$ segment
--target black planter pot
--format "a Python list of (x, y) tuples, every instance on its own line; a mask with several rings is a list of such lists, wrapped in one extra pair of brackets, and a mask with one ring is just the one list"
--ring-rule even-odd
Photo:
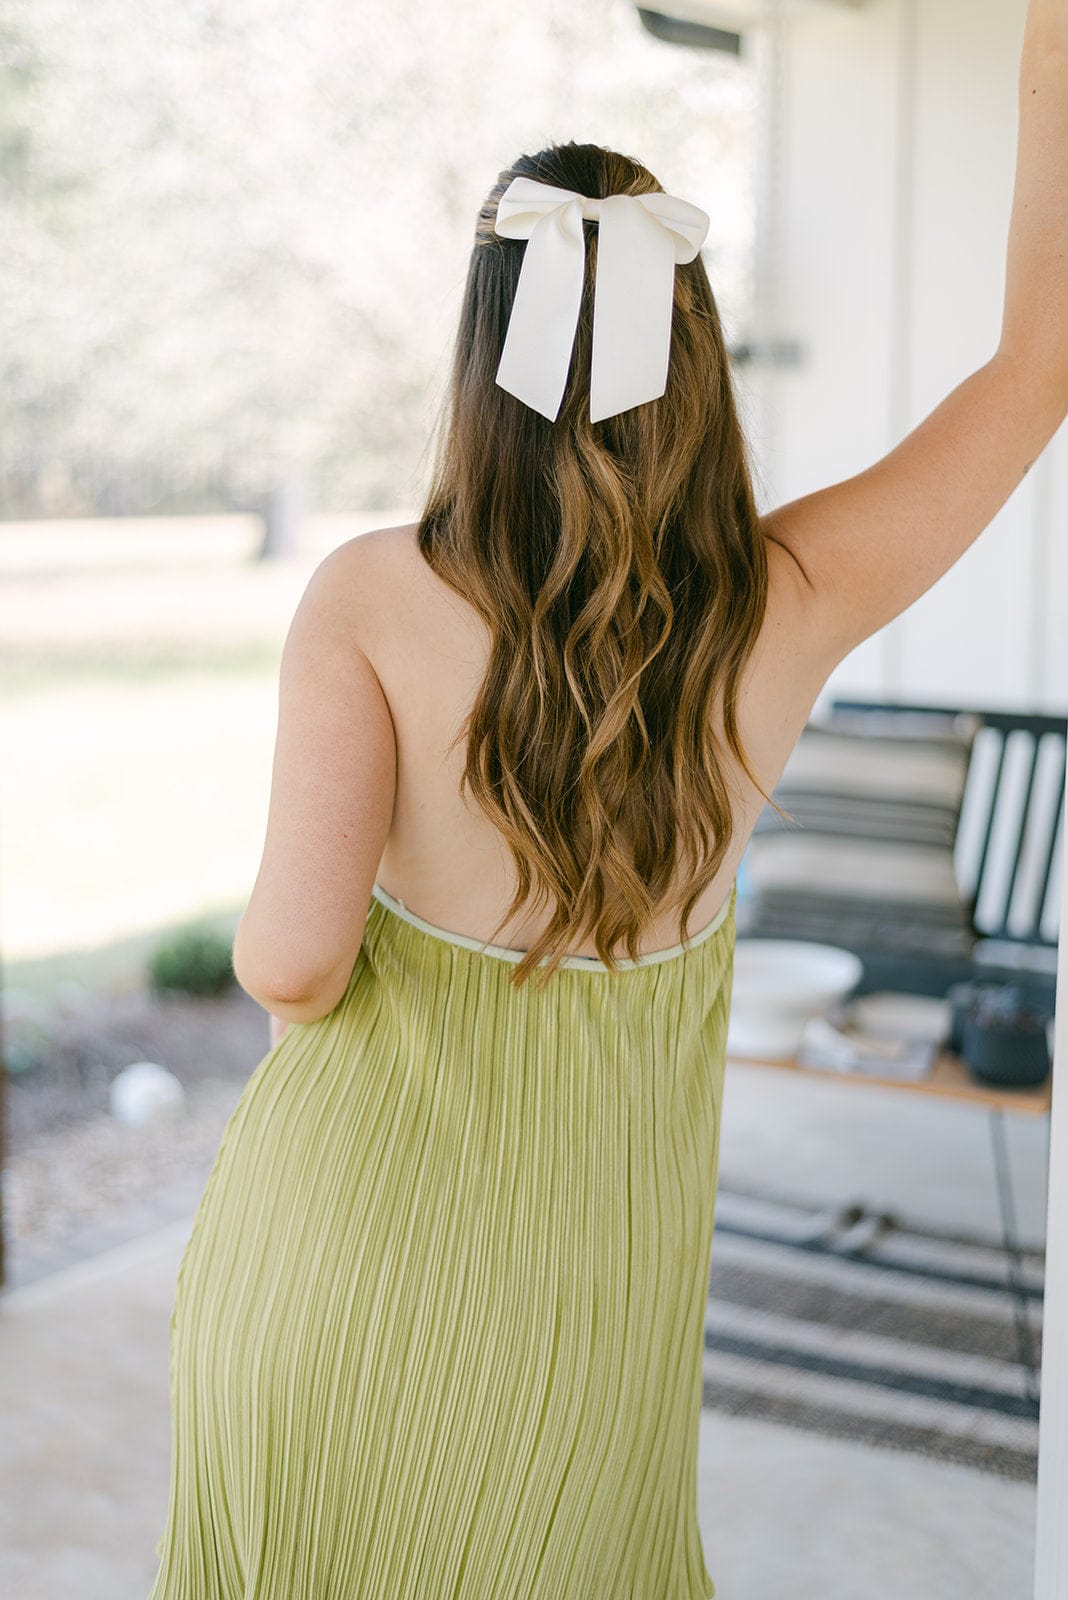
[(1050, 1070), (1049, 1050), (1045, 1023), (1038, 1022), (1001, 1024), (994, 1022), (983, 1023), (977, 1017), (966, 1013), (963, 1018), (960, 1054), (975, 1078), (986, 1083), (1016, 1087), (1035, 1086), (1044, 1081)]
[(994, 982), (973, 980), (966, 980), (954, 984), (947, 991), (946, 998), (952, 1009), (951, 1031), (946, 1043), (949, 1051), (963, 1056), (963, 1028), (966, 1017), (984, 993), (996, 993), (1003, 985)]

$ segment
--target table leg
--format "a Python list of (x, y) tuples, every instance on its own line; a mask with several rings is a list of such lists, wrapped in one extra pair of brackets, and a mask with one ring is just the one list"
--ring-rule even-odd
[(1022, 1265), (1018, 1243), (1011, 1176), (1001, 1108), (990, 1107), (990, 1127), (998, 1189), (1003, 1243), (1008, 1258), (1009, 1276), (1014, 1298), (1014, 1317), (1019, 1358), (1024, 1370), (1026, 1393), (1034, 1407), (1036, 1418), (1039, 1410), (1039, 1382), (1028, 1312), (1026, 1287), (1023, 1280)]

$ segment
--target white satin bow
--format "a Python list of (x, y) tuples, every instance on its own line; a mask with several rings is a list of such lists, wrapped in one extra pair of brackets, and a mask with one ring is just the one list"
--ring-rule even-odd
[(524, 177), (514, 178), (499, 201), (494, 231), (503, 237), (528, 240), (495, 382), (550, 420), (556, 420), (565, 390), (581, 302), (585, 265), (584, 219), (599, 221), (591, 364), (590, 419), (593, 423), (663, 395), (666, 389), (670, 347), (675, 264), (694, 260), (707, 234), (710, 220), (706, 213), (690, 203), (661, 191), (594, 198)]

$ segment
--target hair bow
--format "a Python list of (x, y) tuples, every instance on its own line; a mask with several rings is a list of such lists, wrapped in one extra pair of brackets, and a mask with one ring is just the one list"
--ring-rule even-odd
[(524, 177), (514, 178), (499, 201), (494, 231), (503, 237), (528, 240), (495, 382), (552, 421), (557, 418), (565, 389), (581, 303), (585, 263), (584, 219), (599, 222), (591, 362), (590, 421), (596, 422), (662, 395), (667, 387), (675, 264), (693, 261), (707, 235), (710, 219), (701, 208), (661, 191), (594, 198)]

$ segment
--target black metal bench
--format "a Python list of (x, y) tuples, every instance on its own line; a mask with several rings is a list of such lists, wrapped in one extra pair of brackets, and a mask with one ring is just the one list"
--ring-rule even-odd
[(860, 952), (865, 974), (854, 993), (888, 989), (942, 997), (953, 983), (970, 979), (1018, 984), (1047, 1018), (1054, 1012), (1060, 879), (1057, 844), (1063, 818), (1068, 717), (1038, 713), (835, 698), (830, 712), (896, 711), (942, 718), (967, 713), (979, 724), (966, 779), (955, 868), (977, 943), (971, 958), (913, 959), (904, 953)]

